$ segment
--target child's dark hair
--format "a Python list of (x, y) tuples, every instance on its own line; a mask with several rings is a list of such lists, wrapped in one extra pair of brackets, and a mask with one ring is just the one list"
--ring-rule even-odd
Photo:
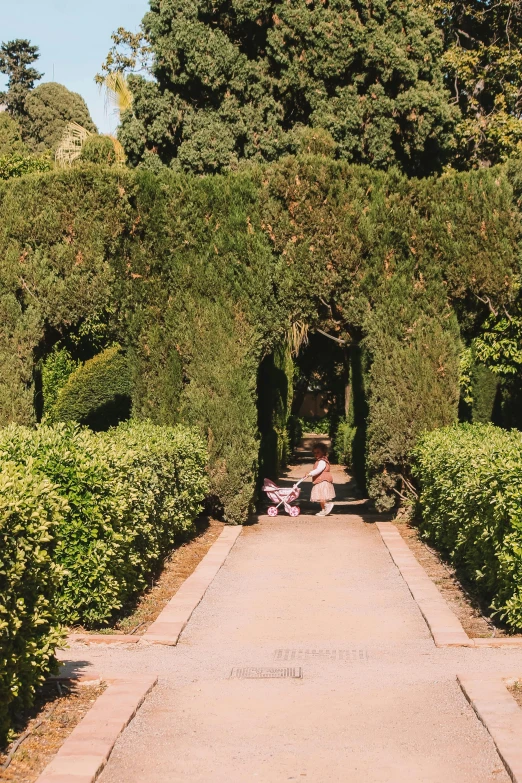
[(320, 442), (316, 444), (315, 443), (314, 447), (314, 451), (317, 450), (324, 456), (326, 457), (328, 454), (328, 449), (325, 443)]

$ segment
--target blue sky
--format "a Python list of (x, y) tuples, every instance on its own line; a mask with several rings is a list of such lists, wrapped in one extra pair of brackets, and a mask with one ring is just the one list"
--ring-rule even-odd
[[(94, 121), (101, 132), (111, 132), (116, 124), (115, 118), (105, 113), (104, 100), (93, 80), (101, 65), (111, 45), (110, 34), (120, 26), (136, 31), (143, 16), (148, 9), (148, 0), (88, 0), (82, 3), (73, 3), (69, 0), (0, 0), (1, 11), (0, 22), (0, 40), (5, 42), (16, 38), (27, 38), (40, 47), (40, 59), (35, 66), (46, 74), (41, 81), (53, 81), (57, 81), (83, 96), (87, 103)], [(0, 86), (4, 85), (0, 74)]]

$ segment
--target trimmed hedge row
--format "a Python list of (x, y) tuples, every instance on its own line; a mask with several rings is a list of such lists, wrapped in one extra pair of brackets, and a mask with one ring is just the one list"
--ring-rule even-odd
[(54, 650), (60, 638), (60, 623), (81, 623), (88, 627), (103, 625), (146, 585), (147, 577), (170, 549), (176, 538), (189, 532), (209, 488), (206, 472), (207, 453), (202, 438), (184, 426), (169, 428), (134, 422), (100, 434), (71, 425), (42, 426), (35, 430), (14, 425), (0, 431), (0, 743), (5, 739), (13, 712), (30, 703), (35, 690), (52, 668)]
[(57, 604), (58, 616), (62, 622), (92, 626), (103, 624), (146, 584), (146, 577), (178, 535), (189, 530), (208, 489), (205, 467), (207, 455), (203, 442), (193, 431), (184, 427), (164, 428), (145, 422), (133, 423), (99, 434), (70, 425), (41, 426), (36, 430), (15, 426), (0, 431), (0, 460), (10, 460), (29, 468), (33, 474), (50, 480), (67, 503), (55, 529), (54, 560), (65, 569)]
[(522, 431), (505, 431), (492, 425), (464, 424), (436, 430), (424, 435), (417, 446), (414, 456), (414, 472), (421, 486), (420, 505), (422, 516), (420, 527), (422, 534), (449, 556), (452, 563), (459, 567), (494, 611), (511, 629), (522, 630)]
[(66, 502), (49, 480), (33, 472), (30, 460), (24, 467), (9, 461), (2, 463), (0, 471), (0, 747), (8, 734), (12, 715), (22, 708), (30, 705), (35, 691), (53, 666), (55, 648), (60, 641), (61, 635), (56, 618), (55, 596), (60, 584), (61, 572), (52, 557), (52, 536), (66, 510)]

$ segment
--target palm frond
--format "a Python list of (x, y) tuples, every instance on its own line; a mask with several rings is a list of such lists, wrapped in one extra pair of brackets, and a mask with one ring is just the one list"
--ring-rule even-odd
[(129, 88), (125, 75), (120, 71), (108, 73), (104, 80), (104, 85), (106, 93), (106, 106), (110, 106), (120, 115), (132, 107), (133, 100), (133, 96)]
[(291, 352), (294, 357), (298, 355), (303, 345), (306, 345), (308, 342), (309, 326), (301, 321), (293, 321), (289, 329), (287, 337)]
[(77, 123), (73, 122), (69, 122), (66, 127), (64, 133), (55, 153), (55, 160), (58, 165), (63, 166), (72, 165), (72, 163), (80, 157), (83, 145), (88, 137), (94, 134)]

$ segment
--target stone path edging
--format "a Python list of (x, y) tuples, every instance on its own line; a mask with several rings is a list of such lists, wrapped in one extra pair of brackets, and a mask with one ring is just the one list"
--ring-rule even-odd
[(376, 525), (386, 546), (405, 581), (427, 624), (437, 647), (456, 646), (482, 648), (522, 648), (522, 637), (504, 637), (470, 638), (434, 583), (419, 563), (395, 526), (388, 522), (377, 522)]
[(463, 692), (478, 717), (491, 735), (508, 773), (514, 783), (522, 783), (522, 711), (505, 686), (503, 681), (500, 677), (496, 678), (460, 674), (457, 678)]
[(213, 580), (227, 558), (242, 530), (242, 526), (225, 527), (225, 528), (191, 575), (186, 579), (155, 621), (139, 639), (140, 643), (160, 644), (173, 646), (177, 644), (180, 635), (187, 624), (192, 614), (202, 599)]
[(120, 634), (104, 634), (72, 633), (67, 636), (67, 643), (77, 643), (101, 645), (134, 644), (138, 643), (140, 637), (136, 636)]
[(60, 749), (39, 777), (35, 783), (94, 783), (106, 764), (117, 739), (132, 719), (148, 694), (157, 683), (157, 676), (151, 675), (129, 679), (107, 679), (108, 687), (64, 742)]
[(473, 640), (470, 639), (456, 616), (451, 610), (436, 586), (416, 559), (397, 529), (392, 523), (387, 522), (375, 523), (393, 560), (401, 573), (427, 624), (437, 647), (452, 646), (474, 646)]

